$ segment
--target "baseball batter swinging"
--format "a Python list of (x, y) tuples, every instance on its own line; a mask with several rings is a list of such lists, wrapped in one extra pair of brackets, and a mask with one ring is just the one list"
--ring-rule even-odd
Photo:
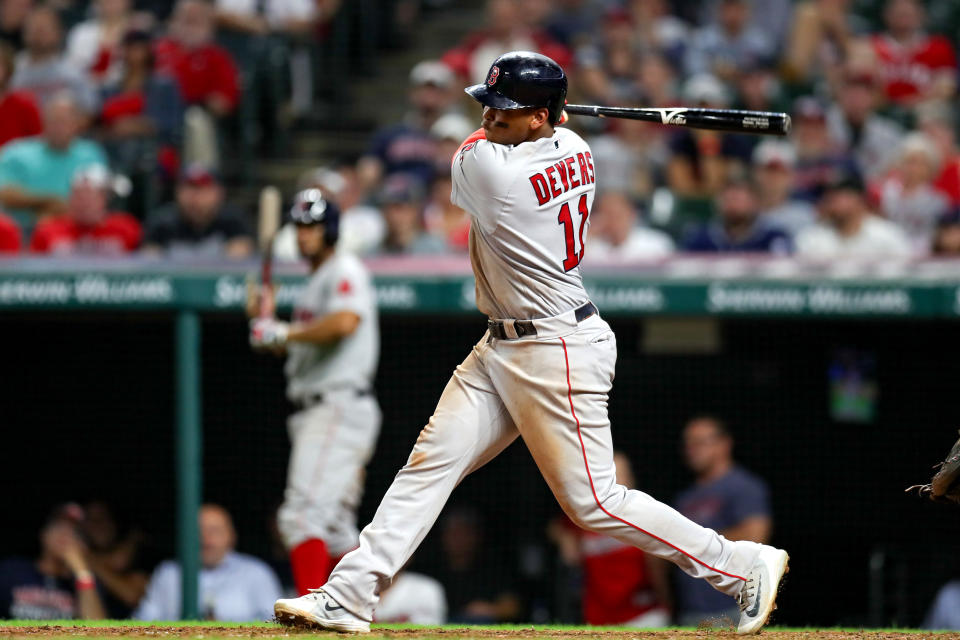
[(488, 330), (452, 376), (408, 460), (385, 495), (371, 523), (360, 533), (360, 547), (342, 558), (325, 585), (300, 598), (277, 600), (276, 619), (287, 624), (310, 624), (337, 631), (368, 632), (379, 593), (418, 547), (457, 484), (521, 437), (565, 513), (582, 528), (616, 538), (668, 560), (738, 600), (741, 612), (738, 633), (756, 633), (767, 621), (789, 558), (785, 551), (747, 541), (733, 541), (696, 524), (646, 494), (616, 484), (607, 400), (614, 378), (616, 338), (584, 291), (580, 270), (597, 176), (589, 147), (575, 132), (559, 127), (568, 84), (564, 72), (554, 61), (536, 53), (511, 52), (495, 60), (484, 83), (465, 90), (484, 106), (481, 129), (467, 139), (452, 160), (452, 201), (472, 214), (470, 249), (479, 310), (489, 315)]
[[(381, 412), (371, 390), (378, 359), (379, 335), (375, 295), (370, 276), (359, 259), (348, 253), (336, 251), (340, 212), (334, 202), (324, 198), (319, 189), (300, 191), (291, 210), (300, 252), (309, 262), (311, 275), (294, 307), (293, 323), (289, 324), (270, 317), (251, 321), (250, 343), (256, 349), (286, 354), (287, 397), (298, 408), (287, 421), (292, 446), (284, 501), (278, 513), (278, 527), (290, 554), (294, 580), (299, 593), (308, 594), (308, 589), (325, 583), (334, 560), (357, 546), (356, 510), (362, 493), (364, 467), (371, 456), (381, 424)], [(254, 313), (259, 301), (250, 301)]]

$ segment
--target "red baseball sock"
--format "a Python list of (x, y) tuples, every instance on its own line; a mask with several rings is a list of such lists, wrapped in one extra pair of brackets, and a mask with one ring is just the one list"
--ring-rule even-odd
[(308, 593), (308, 589), (322, 587), (326, 582), (332, 568), (326, 544), (323, 540), (314, 538), (306, 540), (293, 548), (290, 553), (291, 566), (295, 585), (300, 596)]

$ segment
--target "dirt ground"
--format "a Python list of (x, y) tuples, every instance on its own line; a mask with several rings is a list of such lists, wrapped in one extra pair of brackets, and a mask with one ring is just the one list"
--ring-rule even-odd
[[(98, 627), (46, 626), (0, 626), (0, 640), (76, 637), (81, 638), (124, 638), (142, 639), (170, 637), (181, 638), (343, 638), (341, 634), (312, 631), (308, 629), (291, 629), (279, 626), (202, 626), (120, 626)], [(731, 632), (717, 629), (644, 631), (537, 628), (505, 629), (478, 629), (466, 627), (462, 628), (419, 628), (375, 629), (363, 640), (411, 640), (498, 639), (508, 640), (533, 638), (547, 640), (573, 638), (587, 638), (601, 640), (733, 640), (738, 637)], [(817, 630), (785, 631), (772, 629), (763, 632), (757, 640), (920, 640), (924, 638), (935, 638), (939, 640), (960, 640), (960, 633), (940, 633), (909, 631), (855, 631)]]

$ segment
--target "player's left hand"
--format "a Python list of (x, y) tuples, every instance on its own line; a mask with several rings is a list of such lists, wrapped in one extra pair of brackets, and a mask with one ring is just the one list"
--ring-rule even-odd
[(274, 351), (281, 350), (285, 347), (289, 330), (289, 323), (284, 322), (271, 318), (257, 318), (250, 321), (250, 334), (249, 339), (252, 348), (256, 350), (267, 350)]

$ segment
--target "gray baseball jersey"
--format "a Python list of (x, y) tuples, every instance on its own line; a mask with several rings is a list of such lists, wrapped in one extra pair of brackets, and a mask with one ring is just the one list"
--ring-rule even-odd
[(353, 311), (362, 319), (356, 331), (336, 344), (316, 345), (292, 342), (288, 346), (288, 356), (284, 370), (288, 379), (287, 396), (293, 400), (303, 399), (307, 395), (345, 388), (366, 389), (371, 388), (377, 365), (379, 350), (379, 332), (375, 290), (369, 273), (358, 258), (348, 252), (337, 252), (321, 266), (309, 279), (294, 307), (293, 320), (301, 323), (339, 311)]
[(471, 259), (476, 280), (477, 305), (480, 311), (494, 318), (530, 319), (555, 316), (585, 304), (589, 298), (583, 286), (579, 266), (583, 256), (594, 192), (595, 175), (590, 149), (579, 135), (565, 128), (557, 128), (553, 136), (514, 146), (495, 144), (477, 137), (482, 130), (467, 140), (453, 160), (451, 200), (474, 216), (470, 239)]

